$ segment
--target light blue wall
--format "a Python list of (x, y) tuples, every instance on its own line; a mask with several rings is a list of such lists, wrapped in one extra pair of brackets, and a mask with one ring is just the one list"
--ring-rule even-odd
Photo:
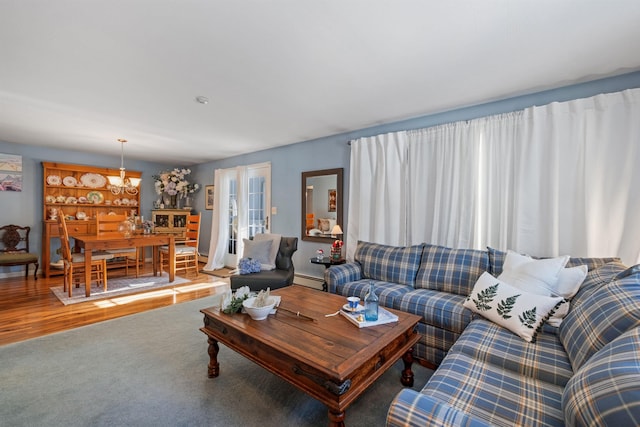
[[(350, 151), (347, 142), (356, 138), (402, 130), (420, 128), (518, 110), (535, 105), (539, 105), (591, 96), (596, 94), (640, 87), (640, 71), (621, 76), (599, 80), (472, 107), (421, 117), (271, 149), (198, 165), (191, 167), (193, 180), (203, 185), (213, 184), (214, 169), (266, 162), (272, 162), (272, 206), (277, 207), (279, 213), (272, 217), (272, 232), (300, 238), (301, 172), (342, 167), (344, 171), (344, 201), (345, 229), (348, 216), (349, 157)], [(23, 192), (0, 192), (0, 224), (13, 223), (32, 226), (33, 232), (32, 243), (35, 250), (40, 251), (42, 226), (42, 172), (40, 162), (47, 161), (108, 167), (119, 167), (119, 156), (96, 156), (78, 151), (56, 150), (20, 144), (0, 142), (0, 153), (23, 155)], [(169, 163), (164, 164), (124, 159), (126, 169), (143, 171), (141, 210), (144, 216), (149, 218), (153, 202), (156, 198), (151, 176), (163, 170), (181, 166)], [(323, 275), (324, 267), (310, 264), (309, 260), (321, 244), (300, 241), (294, 261), (297, 273), (319, 277)], [(203, 214), (200, 249), (203, 254), (208, 254), (212, 211), (204, 210), (204, 195), (201, 190), (195, 197), (195, 209)], [(10, 270), (0, 269), (0, 276)]]
[[(345, 234), (348, 215), (349, 157), (350, 151), (347, 142), (353, 139), (396, 131), (423, 128), (445, 123), (471, 119), (518, 110), (533, 106), (587, 97), (601, 93), (605, 93), (640, 87), (640, 71), (611, 78), (603, 79), (495, 102), (407, 120), (313, 140), (198, 165), (192, 169), (199, 182), (213, 184), (213, 174), (215, 169), (266, 162), (272, 162), (272, 205), (278, 208), (278, 214), (272, 217), (272, 232), (288, 236), (296, 236), (300, 238), (301, 220), (300, 208), (301, 204), (301, 173), (305, 171), (343, 167), (344, 171), (344, 204)], [(310, 264), (309, 259), (314, 256), (317, 248), (323, 246), (328, 253), (328, 245), (299, 240), (298, 250), (294, 255), (294, 263), (297, 273), (322, 278), (324, 267)], [(209, 251), (208, 240), (211, 230), (211, 211), (204, 211), (200, 251), (206, 255)], [(205, 201), (199, 199), (200, 207)]]

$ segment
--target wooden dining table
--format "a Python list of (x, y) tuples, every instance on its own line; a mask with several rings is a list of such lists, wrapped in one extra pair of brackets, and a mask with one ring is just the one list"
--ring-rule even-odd
[(75, 234), (71, 233), (70, 237), (74, 239), (76, 246), (84, 250), (85, 268), (85, 294), (89, 298), (91, 289), (91, 260), (93, 251), (153, 246), (153, 273), (156, 277), (160, 271), (159, 252), (160, 246), (168, 246), (169, 251), (168, 255), (169, 263), (168, 269), (169, 281), (173, 282), (175, 278), (175, 235), (171, 234), (132, 234), (126, 237), (123, 233), (117, 232), (105, 232), (96, 234)]

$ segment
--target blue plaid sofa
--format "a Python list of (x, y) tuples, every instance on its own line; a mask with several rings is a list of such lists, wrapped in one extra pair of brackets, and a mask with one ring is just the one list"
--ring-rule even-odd
[(588, 265), (588, 274), (577, 294), (572, 298), (569, 312), (558, 329), (545, 325), (532, 344), (463, 307), (464, 300), (481, 274), (486, 271), (496, 276), (500, 275), (506, 253), (490, 248), (486, 251), (448, 248), (425, 244), (402, 248), (359, 242), (354, 262), (332, 267), (324, 273), (331, 293), (365, 296), (367, 283), (373, 280), (382, 305), (421, 315), (418, 331), (422, 338), (414, 350), (414, 356), (438, 366), (423, 390), (404, 389), (396, 395), (388, 411), (387, 426), (497, 426), (640, 425), (640, 269), (636, 266), (629, 268), (613, 258), (571, 258), (567, 266)]

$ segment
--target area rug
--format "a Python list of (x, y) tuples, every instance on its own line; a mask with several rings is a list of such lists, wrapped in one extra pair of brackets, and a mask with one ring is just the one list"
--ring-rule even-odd
[(148, 275), (137, 277), (127, 277), (111, 279), (107, 281), (108, 288), (106, 293), (101, 286), (92, 285), (91, 294), (88, 298), (85, 295), (85, 289), (82, 283), (79, 288), (73, 288), (73, 295), (70, 299), (67, 292), (64, 292), (62, 286), (50, 288), (56, 297), (65, 305), (91, 301), (140, 292), (160, 289), (166, 287), (171, 287), (190, 282), (191, 280), (176, 276), (174, 282), (169, 282), (169, 278), (167, 273), (163, 273), (159, 276)]
[[(2, 389), (0, 404), (0, 424), (8, 426), (232, 426), (273, 426), (324, 427), (328, 425), (327, 408), (319, 402), (261, 367), (222, 345), (219, 352), (220, 376), (212, 379), (207, 377), (207, 338), (199, 329), (203, 324), (203, 317), (199, 310), (216, 304), (217, 298), (213, 296), (149, 311), (0, 347), (0, 382)], [(345, 424), (351, 427), (384, 425), (387, 410), (395, 395), (403, 388), (400, 381), (403, 364), (399, 361), (377, 380), (363, 395), (347, 408)], [(414, 389), (420, 390), (433, 372), (414, 363), (415, 382)]]
[(231, 276), (232, 274), (233, 269), (228, 268), (224, 267), (224, 268), (213, 270), (200, 270), (200, 273), (223, 278), (227, 278)]

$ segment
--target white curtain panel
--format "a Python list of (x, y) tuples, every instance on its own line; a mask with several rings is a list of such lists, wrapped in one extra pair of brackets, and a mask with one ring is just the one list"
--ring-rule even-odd
[(403, 245), (424, 242), (454, 247), (511, 249), (536, 255), (619, 256), (629, 265), (640, 261), (640, 178), (640, 88), (621, 92), (526, 109), (522, 111), (425, 129), (364, 138), (352, 142), (347, 256), (353, 252), (358, 239), (394, 245)]
[(522, 119), (522, 113), (513, 113), (465, 122), (460, 122), (409, 132), (409, 181), (412, 185), (410, 201), (410, 227), (414, 243), (425, 242), (459, 248), (482, 248), (489, 242), (498, 247), (510, 246), (509, 238), (511, 234), (514, 168), (521, 161), (514, 146), (517, 139), (517, 125)]
[(214, 199), (214, 208), (212, 214), (212, 218), (211, 235), (208, 261), (203, 269), (209, 271), (225, 267), (224, 259), (227, 249), (227, 244), (229, 237), (229, 195), (230, 181), (235, 178), (235, 171), (216, 169), (214, 175), (214, 182), (215, 186)]
[(351, 155), (349, 187), (349, 216), (347, 224), (346, 251), (346, 258), (352, 261), (358, 240), (401, 246), (408, 244), (407, 235), (407, 197), (409, 189), (405, 168), (408, 154), (406, 132), (398, 132), (355, 140), (351, 142)]
[[(601, 256), (618, 255), (626, 264), (634, 264), (640, 261), (640, 167), (640, 88), (528, 109), (524, 111), (523, 137), (527, 144), (525, 149), (522, 175), (537, 174), (539, 181), (521, 181), (518, 192), (528, 197), (521, 197), (517, 209), (520, 214), (517, 241), (518, 246), (532, 253)], [(529, 214), (532, 210), (538, 214)]]

